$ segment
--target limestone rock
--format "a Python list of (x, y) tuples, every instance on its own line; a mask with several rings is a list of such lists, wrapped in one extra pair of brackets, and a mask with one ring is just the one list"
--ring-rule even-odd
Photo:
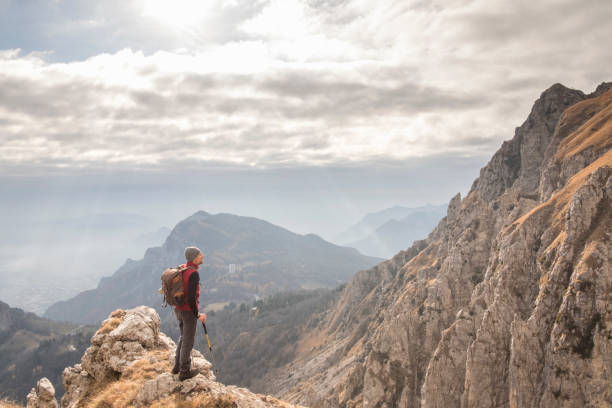
[[(141, 306), (127, 311), (118, 310), (112, 313), (102, 324), (91, 340), (91, 345), (83, 356), (81, 364), (66, 368), (63, 373), (63, 383), (66, 390), (61, 404), (63, 408), (76, 408), (84, 405), (121, 407), (134, 406), (146, 407), (155, 404), (163, 406), (172, 406), (181, 401), (189, 401), (206, 406), (264, 407), (295, 407), (272, 397), (254, 394), (245, 389), (225, 386), (217, 382), (211, 370), (211, 365), (200, 352), (194, 349), (192, 353), (192, 367), (200, 371), (196, 377), (180, 382), (177, 376), (170, 373), (174, 360), (176, 346), (174, 342), (160, 331), (160, 318), (152, 308)], [(40, 391), (31, 397), (40, 400), (40, 395), (47, 395), (46, 391)]]
[(267, 376), (268, 390), (294, 402), (319, 407), (579, 407), (612, 406), (612, 303), (610, 253), (612, 242), (612, 84), (603, 84), (590, 95), (555, 84), (540, 96), (526, 121), (516, 130), (513, 139), (506, 141), (481, 172), (465, 199), (458, 195), (450, 201), (447, 215), (426, 239), (371, 269), (357, 273), (347, 285), (339, 302), (323, 315), (317, 328), (308, 329), (324, 339), (319, 347), (310, 348), (288, 366)]
[(144, 348), (152, 348), (160, 341), (159, 337), (160, 331), (160, 319), (158, 314), (151, 308), (143, 306), (128, 310), (119, 325), (109, 333), (110, 338), (117, 342), (121, 342), (129, 344), (137, 344)]
[(177, 382), (170, 373), (163, 373), (154, 379), (147, 381), (140, 390), (136, 398), (137, 403), (141, 406), (146, 406), (152, 402), (168, 396), (171, 393), (178, 390), (182, 384), (181, 382)]
[[(92, 346), (87, 349), (81, 361), (82, 367), (93, 377), (99, 381), (122, 372), (134, 361), (143, 356), (147, 348), (152, 348), (156, 341), (154, 332), (150, 326), (154, 323), (153, 314), (158, 315), (152, 308), (140, 307), (112, 315), (102, 323), (101, 327), (92, 338)], [(157, 317), (157, 326), (159, 329), (159, 317)], [(117, 327), (111, 327), (114, 323)]]
[(62, 374), (62, 380), (65, 391), (65, 393), (61, 400), (61, 404), (62, 408), (72, 408), (76, 407), (78, 402), (84, 398), (89, 390), (95, 382), (95, 379), (88, 372), (83, 369), (81, 364), (77, 364), (74, 366), (65, 368)]
[(27, 396), (27, 408), (57, 408), (58, 404), (55, 395), (55, 390), (53, 386), (49, 380), (45, 376), (37, 382), (36, 388), (33, 388)]

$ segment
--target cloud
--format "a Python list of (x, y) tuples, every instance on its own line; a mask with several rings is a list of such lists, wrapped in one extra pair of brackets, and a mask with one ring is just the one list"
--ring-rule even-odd
[(611, 28), (612, 6), (605, 2), (552, 0), (548, 2), (461, 1), (395, 1), (373, 4), (364, 0), (306, 1), (290, 0), (210, 2), (198, 25), (178, 28), (143, 13), (143, 2), (116, 0), (92, 4), (70, 0), (59, 2), (19, 1), (0, 2), (0, 46), (13, 49), (0, 52), (0, 159), (5, 166), (53, 165), (63, 167), (132, 166), (155, 169), (170, 165), (166, 157), (181, 157), (198, 162), (241, 164), (250, 166), (329, 165), (384, 159), (401, 160), (437, 154), (468, 156), (490, 155), (525, 118), (538, 94), (557, 81), (588, 92), (609, 75), (612, 51), (603, 47)]
[[(271, 73), (250, 76), (241, 73), (200, 72), (192, 68), (207, 60), (208, 55), (181, 55), (158, 53), (148, 56), (138, 52), (124, 50), (116, 54), (108, 54), (73, 63), (49, 63), (36, 56), (5, 53), (0, 70), (0, 119), (7, 123), (3, 131), (4, 144), (0, 152), (6, 163), (60, 162), (63, 166), (72, 161), (77, 165), (86, 165), (97, 160), (101, 163), (136, 163), (163, 164), (164, 154), (187, 155), (205, 160), (223, 159), (233, 163), (272, 165), (289, 162), (329, 164), (338, 161), (367, 159), (370, 154), (380, 155), (394, 146), (377, 145), (376, 137), (382, 132), (391, 134), (416, 125), (414, 115), (432, 112), (457, 112), (482, 108), (488, 101), (458, 92), (426, 87), (416, 84), (367, 80), (369, 67), (364, 65), (360, 77), (348, 80), (331, 69), (317, 68), (317, 72), (306, 69), (275, 67)], [(173, 58), (183, 59), (188, 67), (182, 70), (173, 65)], [(36, 150), (18, 137), (24, 135), (38, 143)], [(383, 123), (389, 118), (398, 123)]]
[[(46, 50), (52, 51), (51, 59), (55, 61), (66, 61), (85, 58), (105, 52), (114, 53), (125, 48), (137, 49), (147, 53), (152, 53), (158, 50), (172, 50), (204, 47), (211, 44), (218, 44), (251, 39), (240, 27), (241, 23), (259, 14), (268, 1), (238, 0), (231, 1), (213, 0), (198, 4), (199, 11), (205, 8), (205, 13), (198, 13), (198, 18), (187, 25), (176, 21), (177, 25), (169, 26), (163, 17), (147, 14), (147, 6), (163, 3), (155, 0), (107, 0), (96, 2), (86, 2), (79, 0), (48, 1), (44, 0), (1, 0), (0, 5), (0, 48), (23, 48), (26, 52)], [(176, 0), (171, 7), (165, 6), (166, 12), (177, 12), (182, 7), (193, 7), (197, 2), (186, 0)]]

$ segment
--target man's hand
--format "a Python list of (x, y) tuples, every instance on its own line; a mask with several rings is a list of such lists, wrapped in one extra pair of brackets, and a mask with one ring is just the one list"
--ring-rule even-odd
[(206, 314), (204, 313), (200, 313), (198, 317), (198, 318), (201, 322), (205, 324), (206, 322)]

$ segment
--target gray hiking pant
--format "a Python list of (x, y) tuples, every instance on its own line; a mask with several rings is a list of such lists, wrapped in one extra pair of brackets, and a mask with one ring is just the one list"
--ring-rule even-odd
[(190, 356), (194, 343), (197, 324), (198, 319), (196, 318), (191, 310), (187, 311), (179, 310), (175, 309), (175, 313), (179, 322), (180, 333), (180, 337), (176, 348), (175, 365), (179, 367), (179, 372), (187, 372), (190, 370), (191, 360)]

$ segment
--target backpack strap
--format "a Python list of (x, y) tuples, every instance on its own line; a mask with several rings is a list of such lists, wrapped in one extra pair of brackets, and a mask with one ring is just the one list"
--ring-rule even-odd
[(177, 268), (181, 274), (182, 274), (188, 270), (191, 269), (197, 269), (191, 266), (186, 266), (182, 268), (180, 266), (178, 267)]

